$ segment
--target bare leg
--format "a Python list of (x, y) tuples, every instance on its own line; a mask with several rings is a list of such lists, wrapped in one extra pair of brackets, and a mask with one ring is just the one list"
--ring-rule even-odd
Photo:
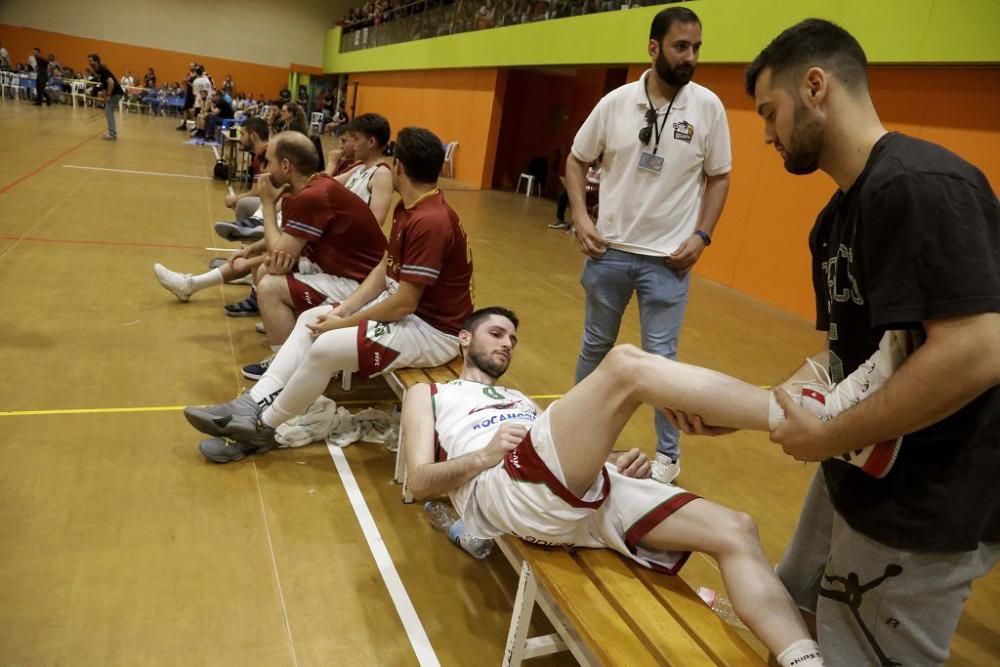
[(634, 346), (622, 345), (612, 349), (595, 371), (573, 388), (550, 409), (550, 421), (557, 453), (569, 489), (578, 495), (585, 493), (595, 479), (629, 418), (642, 403), (700, 415), (706, 425), (767, 431), (770, 396), (768, 391), (717, 372), (681, 363), (643, 352)]
[(286, 276), (266, 274), (257, 284), (258, 296), (258, 303), (269, 344), (273, 346), (282, 345), (296, 324), (296, 315), (293, 308), (293, 303)]
[(735, 611), (748, 627), (774, 655), (779, 654), (794, 642), (811, 637), (797, 607), (770, 565), (761, 545), (755, 524), (750, 516), (723, 507), (702, 498), (688, 503), (648, 533), (640, 542), (645, 549), (660, 551), (676, 551), (695, 550), (708, 553), (718, 564)]

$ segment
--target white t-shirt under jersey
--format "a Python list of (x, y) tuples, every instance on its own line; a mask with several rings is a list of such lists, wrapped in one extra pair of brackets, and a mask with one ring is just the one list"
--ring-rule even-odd
[[(577, 133), (571, 151), (582, 162), (592, 162), (603, 152), (598, 231), (613, 248), (641, 255), (664, 256), (672, 254), (695, 230), (701, 205), (704, 177), (729, 173), (732, 163), (729, 128), (723, 104), (713, 92), (693, 82), (688, 83), (677, 94), (663, 130), (656, 155), (664, 160), (660, 174), (638, 167), (642, 152), (652, 153), (656, 141), (655, 132), (647, 146), (638, 139), (639, 131), (646, 126), (645, 113), (649, 106), (643, 86), (648, 70), (639, 80), (620, 87), (601, 99)], [(669, 103), (657, 109), (661, 125)]]
[[(504, 387), (487, 385), (465, 380), (456, 380), (445, 384), (435, 384), (432, 388), (432, 400), (434, 407), (435, 429), (440, 449), (435, 452), (438, 461), (453, 459), (485, 448), (501, 424), (506, 422), (521, 423), (530, 428), (537, 416), (535, 404), (521, 392)], [(474, 479), (448, 493), (453, 505), (464, 518), (467, 503), (475, 484)]]

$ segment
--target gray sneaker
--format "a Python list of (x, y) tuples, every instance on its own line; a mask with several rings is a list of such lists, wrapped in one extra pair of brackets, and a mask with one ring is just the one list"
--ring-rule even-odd
[(216, 463), (226, 463), (240, 460), (249, 455), (266, 452), (272, 447), (261, 448), (226, 438), (212, 438), (202, 441), (199, 445), (199, 451), (207, 458)]
[(277, 446), (275, 438), (275, 429), (263, 423), (259, 415), (233, 415), (225, 425), (223, 429), (224, 435), (235, 440), (243, 445), (255, 448), (256, 453), (267, 451)]
[(220, 268), (228, 263), (228, 259), (217, 257), (210, 260), (208, 266), (210, 270)]
[(217, 437), (227, 435), (226, 428), (234, 416), (252, 417), (255, 421), (262, 411), (260, 407), (250, 396), (249, 392), (245, 392), (236, 399), (227, 403), (211, 406), (189, 406), (184, 409), (184, 415), (191, 425), (201, 432)]
[(230, 242), (243, 241), (255, 241), (264, 237), (264, 230), (263, 225), (250, 226), (245, 224), (226, 222), (217, 222), (214, 226), (216, 233), (221, 237)]

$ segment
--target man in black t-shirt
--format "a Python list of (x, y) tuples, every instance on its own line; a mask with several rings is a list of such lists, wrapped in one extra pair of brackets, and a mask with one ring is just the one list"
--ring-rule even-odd
[(101, 137), (106, 140), (116, 140), (117, 136), (114, 112), (124, 93), (116, 77), (101, 61), (98, 54), (88, 54), (88, 60), (95, 73), (96, 79), (99, 86), (98, 90), (104, 92), (104, 107), (108, 131)]
[(51, 106), (51, 100), (47, 92), (49, 62), (43, 55), (39, 48), (35, 47), (33, 51), (36, 64), (36, 99), (34, 103), (37, 106), (41, 106), (44, 100), (45, 106)]
[[(828, 21), (808, 19), (781, 33), (748, 68), (745, 85), (765, 123), (765, 141), (775, 146), (791, 174), (825, 171), (840, 187), (818, 217), (810, 237), (818, 329), (828, 332), (829, 374), (836, 383), (865, 366), (888, 332), (913, 331), (919, 345), (877, 390), (832, 419), (821, 421), (780, 391), (774, 397), (786, 414), (770, 438), (798, 460), (823, 461), (805, 500), (797, 531), (777, 571), (800, 607), (815, 614), (819, 643), (828, 665), (943, 664), (972, 581), (988, 572), (1000, 557), (1000, 495), (995, 491), (1000, 472), (1000, 205), (987, 179), (977, 168), (938, 145), (884, 130), (870, 98), (864, 50), (850, 34)], [(894, 465), (879, 479), (841, 460), (857, 449), (903, 436)]]

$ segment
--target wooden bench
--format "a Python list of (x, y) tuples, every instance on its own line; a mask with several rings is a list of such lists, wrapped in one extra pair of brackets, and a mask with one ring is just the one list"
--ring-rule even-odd
[[(608, 549), (548, 549), (531, 545), (509, 535), (497, 540), (497, 544), (520, 577), (504, 657), (503, 665), (519, 666), (523, 660), (569, 650), (581, 665), (608, 665), (638, 666), (767, 665), (736, 632), (714, 613), (681, 578), (652, 571)], [(407, 389), (419, 383), (446, 383), (458, 378), (462, 365), (458, 358), (441, 367), (422, 369), (404, 369), (385, 375), (389, 386), (401, 401)], [(527, 637), (534, 605), (538, 604), (557, 632), (550, 635)], [(401, 428), (394, 479), (403, 485), (403, 501), (410, 504), (413, 500), (406, 487), (405, 455)]]
[[(516, 538), (504, 536), (496, 542), (520, 575), (503, 664), (517, 666), (524, 660), (569, 649), (581, 665), (664, 666), (756, 665), (763, 666), (767, 664), (737, 633), (712, 611), (684, 581), (678, 577), (652, 571), (608, 549), (548, 549), (528, 544)], [(527, 632), (535, 603), (540, 607), (556, 630), (554, 634), (529, 638)]]

